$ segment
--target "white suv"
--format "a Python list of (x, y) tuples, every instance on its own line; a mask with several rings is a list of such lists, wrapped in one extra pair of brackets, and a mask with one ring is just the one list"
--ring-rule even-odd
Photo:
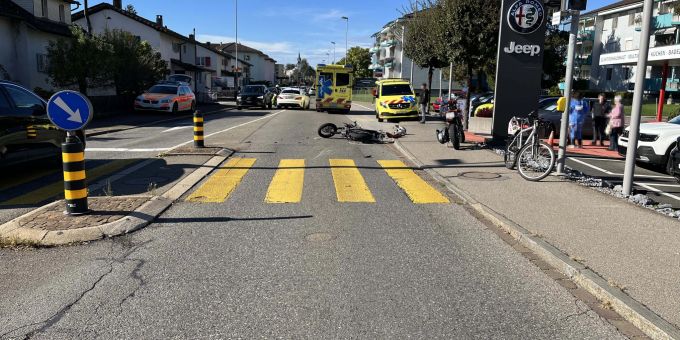
[[(636, 157), (638, 161), (664, 167), (669, 174), (671, 170), (671, 161), (669, 156), (671, 151), (675, 146), (677, 140), (680, 135), (680, 115), (665, 123), (646, 123), (640, 125), (640, 133)], [(625, 156), (628, 144), (629, 128), (627, 128), (619, 139), (619, 146), (618, 151), (620, 155)]]

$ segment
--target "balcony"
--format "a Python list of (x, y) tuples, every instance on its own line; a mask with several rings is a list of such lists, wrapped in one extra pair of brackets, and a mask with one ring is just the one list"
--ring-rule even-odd
[(595, 31), (591, 29), (587, 29), (579, 31), (577, 37), (579, 41), (594, 41), (595, 33)]
[(379, 46), (375, 46), (369, 49), (370, 54), (371, 53), (374, 54), (379, 52), (380, 51), (380, 47)]
[(653, 17), (652, 27), (657, 30), (662, 29), (671, 28), (674, 26), (673, 23), (673, 15), (672, 13), (668, 13), (666, 14), (660, 15)]

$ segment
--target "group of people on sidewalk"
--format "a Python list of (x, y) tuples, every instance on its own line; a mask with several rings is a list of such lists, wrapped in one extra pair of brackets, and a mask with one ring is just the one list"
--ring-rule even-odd
[(602, 147), (607, 134), (609, 136), (610, 142), (608, 149), (613, 151), (618, 149), (618, 138), (622, 134), (624, 125), (624, 107), (622, 103), (622, 97), (617, 95), (614, 99), (614, 106), (607, 101), (604, 93), (598, 94), (598, 101), (591, 107), (586, 99), (584, 99), (580, 93), (575, 92), (569, 106), (569, 136), (570, 138), (569, 147), (574, 148), (583, 148), (583, 126), (586, 119), (586, 115), (590, 115), (592, 119), (593, 134), (592, 141), (592, 145), (597, 145), (598, 141)]

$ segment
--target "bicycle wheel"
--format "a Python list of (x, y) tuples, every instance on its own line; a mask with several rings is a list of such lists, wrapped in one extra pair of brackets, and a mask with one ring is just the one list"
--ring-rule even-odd
[(529, 181), (538, 181), (548, 176), (552, 172), (556, 159), (553, 149), (546, 143), (541, 141), (536, 144), (530, 143), (523, 146), (517, 155), (517, 166), (520, 176)]

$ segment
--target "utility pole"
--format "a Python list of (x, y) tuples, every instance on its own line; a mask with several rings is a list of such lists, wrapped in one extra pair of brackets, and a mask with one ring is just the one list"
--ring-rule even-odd
[(642, 100), (649, 50), (650, 30), (654, 0), (645, 0), (643, 7), (642, 26), (639, 47), (638, 60), (636, 68), (636, 78), (629, 131), (629, 138), (625, 161), (625, 166), (623, 184), (623, 195), (631, 195), (635, 171), (635, 163), (639, 134)]
[[(571, 15), (569, 41), (568, 49), (565, 80), (565, 85), (564, 94), (566, 105), (565, 109), (562, 113), (560, 129), (560, 134), (558, 154), (557, 165), (557, 175), (564, 175), (564, 171), (566, 160), (566, 154), (569, 114), (569, 109), (571, 101), (572, 92), (573, 74), (576, 41), (577, 37), (580, 12), (578, 11), (567, 11)], [(562, 8), (567, 8), (567, 1), (563, 1)]]
[(235, 47), (236, 69), (235, 84), (236, 90), (237, 95), (240, 89), (239, 86), (239, 67), (238, 46), (238, 0), (235, 0), (235, 42), (236, 40)]
[(348, 54), (348, 29), (349, 19), (347, 16), (343, 16), (342, 19), (346, 21), (346, 45), (345, 60), (345, 64), (348, 64), (348, 58), (347, 60)]
[(402, 31), (401, 44), (400, 63), (400, 78), (404, 79), (404, 67), (403, 63), (404, 59), (405, 37), (405, 27), (406, 26), (402, 25)]
[(336, 60), (336, 44), (333, 40), (331, 43), (333, 46), (333, 64), (335, 64)]

